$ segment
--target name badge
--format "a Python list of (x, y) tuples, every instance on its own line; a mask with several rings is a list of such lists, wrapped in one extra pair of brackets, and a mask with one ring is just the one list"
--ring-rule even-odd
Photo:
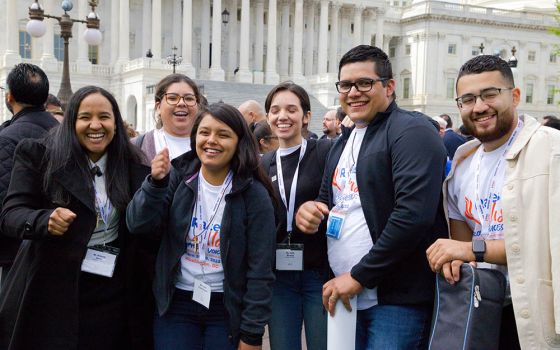
[(119, 248), (100, 245), (96, 245), (88, 248), (84, 259), (81, 266), (81, 271), (94, 274), (111, 278), (115, 269), (116, 261), (119, 252)]
[(276, 269), (284, 271), (303, 271), (303, 244), (277, 244), (276, 255)]
[(197, 279), (194, 280), (193, 301), (197, 302), (202, 305), (208, 309), (209, 309), (210, 302), (211, 296), (211, 287), (207, 284)]
[(327, 222), (327, 226), (326, 235), (334, 239), (339, 239), (341, 235), (341, 231), (344, 221), (346, 215), (343, 211), (339, 209), (333, 208), (329, 213)]

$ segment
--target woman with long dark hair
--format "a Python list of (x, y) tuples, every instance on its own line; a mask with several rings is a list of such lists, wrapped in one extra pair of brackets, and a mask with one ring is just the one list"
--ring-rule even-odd
[(259, 166), (259, 157), (256, 143), (240, 112), (227, 104), (217, 103), (200, 112), (193, 126), (191, 137), (191, 151), (173, 161), (172, 167), (168, 150), (164, 149), (153, 158), (151, 173), (127, 208), (127, 223), (131, 232), (149, 234), (157, 230), (163, 231), (162, 242), (157, 258), (154, 288), (157, 308), (154, 330), (156, 349), (174, 350), (199, 349), (260, 349), (265, 326), (270, 316), (273, 275), (272, 266), (275, 236), (274, 227), (274, 211), (271, 199), (273, 192), (269, 179)]
[(12, 177), (0, 219), (0, 226), (3, 234), (24, 240), (0, 295), (0, 349), (117, 349), (130, 348), (133, 330), (128, 327), (135, 311), (127, 308), (126, 300), (127, 284), (127, 232), (124, 220), (124, 211), (132, 195), (148, 171), (141, 164), (141, 153), (129, 142), (116, 100), (110, 93), (100, 87), (88, 86), (78, 90), (71, 98), (62, 124), (43, 140), (23, 140), (16, 150)]
[(281, 201), (276, 210), (277, 225), (276, 278), (273, 289), (272, 316), (269, 326), (271, 346), (272, 350), (294, 350), (301, 349), (302, 341), (301, 336), (303, 324), (305, 328), (307, 350), (325, 350), (327, 345), (327, 319), (322, 303), (322, 286), (328, 279), (327, 249), (324, 223), (319, 229), (319, 235), (306, 235), (297, 228), (294, 220), (296, 208), (304, 202), (315, 199), (318, 195), (325, 162), (332, 143), (328, 140), (306, 140), (302, 135), (302, 129), (308, 122), (311, 116), (309, 95), (302, 87), (292, 82), (283, 82), (272, 88), (265, 101), (265, 108), (268, 122), (279, 143), (278, 150), (263, 155), (262, 162), (274, 184), (274, 188)]

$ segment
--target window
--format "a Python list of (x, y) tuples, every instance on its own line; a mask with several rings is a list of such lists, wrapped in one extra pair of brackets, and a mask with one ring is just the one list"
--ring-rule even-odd
[(532, 83), (527, 83), (526, 93), (526, 97), (525, 102), (529, 104), (532, 104), (533, 102), (533, 94), (534, 84)]
[(405, 55), (410, 55), (411, 53), (411, 46), (410, 44), (406, 44), (405, 47)]
[(446, 99), (452, 99), (454, 98), (455, 88), (455, 79), (453, 78), (447, 78)]
[(88, 45), (88, 57), (89, 61), (93, 64), (98, 64), (99, 62), (99, 46), (94, 46)]
[(556, 52), (551, 52), (549, 58), (549, 62), (552, 63), (556, 63), (557, 61), (557, 57)]
[(22, 58), (25, 58), (30, 59), (31, 57), (31, 38), (30, 34), (25, 31), (19, 31), (19, 53)]
[(410, 97), (410, 78), (408, 77), (403, 79), (403, 99), (409, 99)]
[(391, 46), (390, 48), (389, 46), (389, 57), (391, 58), (395, 57), (396, 53), (396, 48), (395, 46)]
[(529, 51), (528, 54), (528, 61), (533, 62), (535, 62), (536, 56), (536, 52), (534, 51)]
[(548, 85), (547, 88), (547, 104), (549, 105), (553, 105), (554, 103), (554, 96), (556, 92), (556, 89), (554, 85)]
[(54, 34), (54, 41), (53, 39), (54, 45), (54, 54), (55, 58), (59, 61), (63, 61), (64, 57), (64, 40), (60, 35), (56, 34)]
[(480, 54), (480, 48), (477, 46), (473, 46), (471, 52), (472, 56), (476, 56)]
[(448, 47), (448, 54), (450, 54), (455, 55), (456, 53), (456, 44), (449, 44)]

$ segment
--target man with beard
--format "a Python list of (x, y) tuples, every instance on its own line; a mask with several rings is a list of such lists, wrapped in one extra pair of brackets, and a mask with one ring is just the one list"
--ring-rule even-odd
[[(7, 107), (13, 115), (11, 119), (3, 124), (0, 133), (0, 202), (2, 202), (7, 192), (10, 180), (13, 163), (13, 157), (16, 146), (23, 138), (40, 138), (51, 128), (59, 124), (57, 120), (49, 113), (45, 111), (44, 105), (47, 99), (49, 91), (49, 82), (45, 73), (36, 65), (24, 63), (15, 66), (7, 76), (7, 90), (5, 96), (5, 102)], [(0, 235), (0, 269), (2, 269), (0, 276), (5, 276), (13, 262), (19, 246), (20, 241)]]
[(432, 271), (442, 273), (451, 285), (460, 280), (460, 263), (477, 261), (479, 266), (488, 265), (509, 275), (510, 298), (508, 289), (502, 315), (500, 342), (500, 349), (541, 349), (556, 348), (560, 343), (560, 216), (557, 211), (560, 204), (560, 132), (543, 127), (532, 117), (518, 114), (516, 108), (519, 104), (521, 92), (515, 85), (511, 70), (507, 63), (498, 57), (483, 54), (470, 60), (460, 69), (456, 85), (458, 107), (464, 124), (476, 139), (461, 146), (456, 152), (453, 168), (444, 185), (451, 239), (439, 239), (426, 252)]
[(339, 136), (340, 132), (340, 122), (337, 118), (337, 110), (328, 110), (325, 114), (323, 118), (322, 125), (324, 135), (319, 139), (335, 139)]

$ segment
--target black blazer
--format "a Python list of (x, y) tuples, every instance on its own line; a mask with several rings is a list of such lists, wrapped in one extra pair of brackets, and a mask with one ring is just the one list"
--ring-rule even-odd
[[(367, 288), (378, 287), (379, 304), (408, 304), (433, 303), (434, 275), (429, 268), (425, 253), (426, 249), (438, 238), (447, 236), (447, 229), (442, 206), (442, 187), (446, 158), (446, 152), (441, 139), (435, 129), (421, 113), (402, 110), (393, 102), (385, 112), (376, 115), (368, 127), (357, 160), (357, 181), (361, 203), (374, 246), (351, 271), (351, 276)], [(335, 169), (352, 130), (347, 128), (336, 142), (329, 155), (318, 200), (333, 208), (332, 179)]]

